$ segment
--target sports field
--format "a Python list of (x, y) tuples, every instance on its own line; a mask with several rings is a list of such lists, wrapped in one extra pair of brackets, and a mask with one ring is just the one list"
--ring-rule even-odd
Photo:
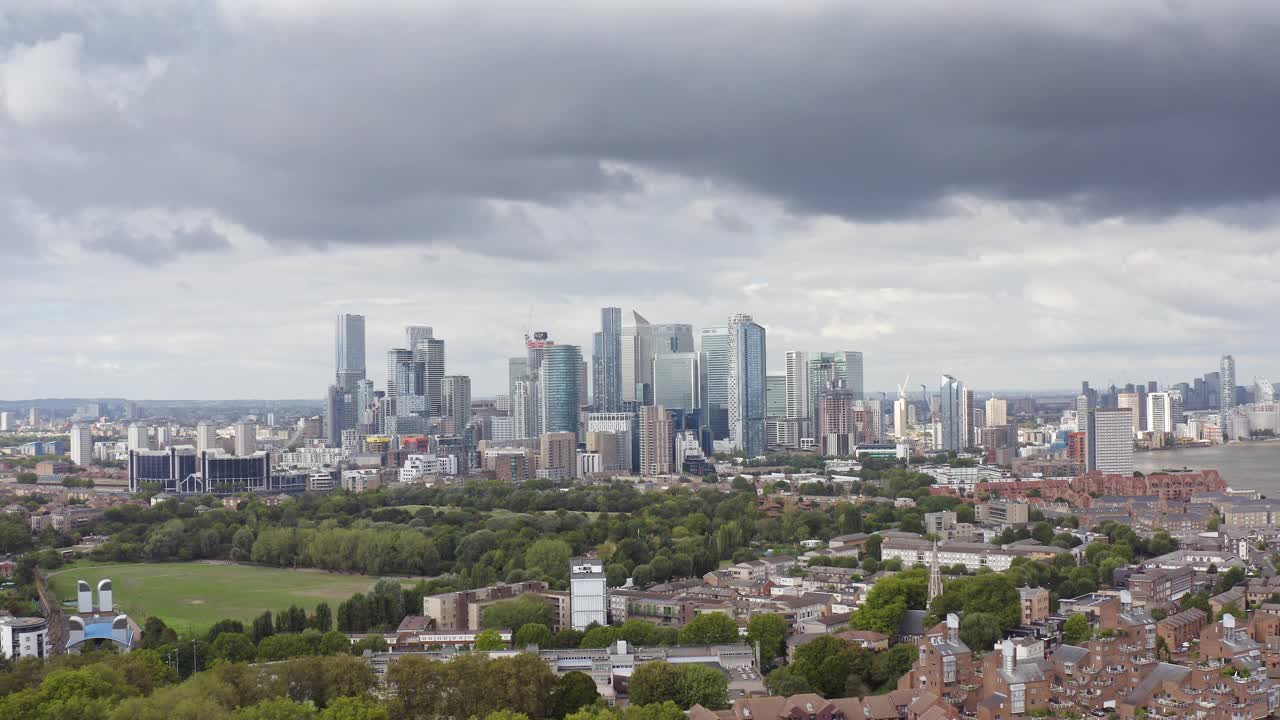
[(296, 603), (310, 613), (318, 603), (327, 601), (336, 612), (336, 604), (359, 592), (367, 592), (378, 579), (370, 576), (328, 574), (322, 571), (281, 569), (227, 564), (191, 563), (162, 563), (158, 564), (121, 564), (73, 567), (57, 571), (49, 576), (50, 585), (61, 601), (76, 600), (76, 580), (87, 580), (96, 592), (97, 582), (104, 577), (112, 580), (115, 606), (141, 624), (148, 615), (155, 615), (182, 633), (189, 628), (200, 630), (225, 617), (249, 622), (264, 610), (278, 611)]

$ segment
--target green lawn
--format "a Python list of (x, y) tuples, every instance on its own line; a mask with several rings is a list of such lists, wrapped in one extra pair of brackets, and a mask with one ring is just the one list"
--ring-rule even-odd
[(49, 583), (61, 601), (76, 600), (76, 580), (85, 579), (95, 590), (101, 578), (112, 579), (114, 606), (132, 617), (141, 625), (147, 615), (155, 615), (182, 633), (189, 628), (200, 630), (225, 617), (249, 622), (264, 610), (278, 611), (296, 603), (310, 611), (319, 603), (327, 601), (336, 612), (336, 604), (358, 592), (367, 592), (378, 579), (367, 576), (330, 574), (321, 571), (280, 569), (248, 566), (199, 563), (160, 563), (156, 564), (120, 564), (74, 567), (50, 574)]

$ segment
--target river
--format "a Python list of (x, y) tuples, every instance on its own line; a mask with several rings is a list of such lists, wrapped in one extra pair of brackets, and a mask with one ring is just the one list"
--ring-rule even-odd
[(1146, 473), (1159, 470), (1194, 469), (1217, 469), (1230, 487), (1257, 489), (1269, 497), (1280, 497), (1280, 441), (1264, 441), (1260, 442), (1237, 442), (1232, 444), (1134, 453), (1134, 469)]

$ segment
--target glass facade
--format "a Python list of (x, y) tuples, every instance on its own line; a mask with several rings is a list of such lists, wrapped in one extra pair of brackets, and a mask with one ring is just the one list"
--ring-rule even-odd
[(700, 407), (701, 394), (698, 353), (689, 352), (655, 355), (653, 361), (654, 393), (653, 403), (669, 409), (683, 409), (688, 410)]
[(555, 345), (545, 349), (542, 360), (540, 376), (542, 385), (543, 423), (542, 432), (578, 432), (579, 396), (579, 375), (582, 363), (580, 347), (572, 345)]

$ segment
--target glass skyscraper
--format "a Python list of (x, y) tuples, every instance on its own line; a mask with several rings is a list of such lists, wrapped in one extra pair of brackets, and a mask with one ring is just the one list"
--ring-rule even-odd
[(700, 407), (702, 393), (701, 388), (701, 376), (697, 352), (656, 354), (653, 359), (654, 395), (654, 404), (670, 409), (692, 410)]
[(579, 375), (582, 363), (581, 348), (573, 345), (553, 345), (545, 348), (543, 354), (540, 375), (543, 423), (542, 432), (578, 432), (579, 398)]
[(337, 316), (335, 343), (335, 363), (337, 384), (348, 392), (355, 392), (357, 382), (366, 378), (365, 340), (365, 319), (364, 315), (342, 314)]
[(763, 455), (766, 447), (767, 386), (765, 329), (749, 315), (738, 314), (731, 317), (728, 326), (729, 346), (728, 411), (729, 434), (735, 445), (749, 456)]
[(621, 366), (622, 344), (622, 322), (621, 309), (616, 307), (606, 307), (601, 309), (601, 330), (594, 334), (593, 362), (593, 395), (596, 412), (619, 412), (622, 407), (622, 377)]
[(941, 441), (939, 449), (958, 452), (965, 450), (968, 431), (968, 413), (966, 388), (962, 382), (949, 375), (944, 375), (940, 389), (939, 404), (939, 418)]

